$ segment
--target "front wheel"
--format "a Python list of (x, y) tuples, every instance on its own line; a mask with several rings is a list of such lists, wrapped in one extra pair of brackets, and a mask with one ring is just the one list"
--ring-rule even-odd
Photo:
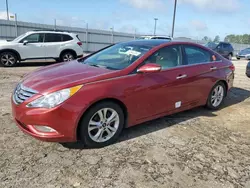
[(17, 57), (14, 53), (10, 52), (4, 52), (0, 54), (0, 60), (1, 64), (5, 67), (12, 67), (16, 65), (17, 63)]
[(111, 144), (115, 142), (118, 138), (120, 134), (123, 129), (124, 123), (124, 115), (123, 111), (120, 106), (115, 103), (111, 102), (103, 102), (96, 105), (95, 105), (88, 110), (84, 116), (79, 126), (80, 126), (79, 133), (81, 141), (88, 147), (95, 148), (103, 147)]
[(223, 103), (224, 99), (226, 95), (226, 89), (224, 83), (220, 82), (216, 84), (212, 89), (207, 100), (207, 104), (206, 105), (209, 109), (216, 110), (220, 108)]

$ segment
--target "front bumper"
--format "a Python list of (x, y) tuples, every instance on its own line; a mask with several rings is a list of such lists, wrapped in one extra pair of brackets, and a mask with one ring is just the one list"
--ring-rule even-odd
[(246, 74), (249, 78), (250, 77), (250, 67), (246, 69)]
[(250, 59), (250, 55), (241, 55), (238, 54), (237, 53), (236, 58), (245, 59)]
[[(54, 142), (75, 142), (77, 139), (76, 131), (79, 119), (79, 113), (73, 106), (66, 103), (65, 104), (52, 109), (32, 108), (27, 108), (25, 103), (19, 104), (21, 105), (17, 105), (12, 101), (12, 113), (16, 123), (19, 128), (25, 133), (30, 135), (35, 138), (43, 141)], [(55, 132), (41, 132), (35, 129), (34, 125), (37, 126), (47, 126), (57, 131)]]

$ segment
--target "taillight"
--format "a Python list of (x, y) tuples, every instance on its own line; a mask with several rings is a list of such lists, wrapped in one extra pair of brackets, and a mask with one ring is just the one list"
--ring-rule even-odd
[(76, 43), (80, 46), (82, 46), (82, 42), (78, 42)]
[(230, 70), (235, 71), (235, 67), (234, 64), (233, 64), (229, 66)]

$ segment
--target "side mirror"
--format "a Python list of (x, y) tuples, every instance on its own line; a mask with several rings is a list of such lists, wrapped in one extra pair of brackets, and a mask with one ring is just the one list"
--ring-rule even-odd
[(152, 63), (150, 63), (145, 65), (144, 65), (137, 70), (138, 73), (150, 73), (162, 71), (161, 70), (162, 67), (158, 64)]
[(23, 45), (25, 45), (29, 43), (27, 42), (29, 41), (25, 40), (23, 41)]

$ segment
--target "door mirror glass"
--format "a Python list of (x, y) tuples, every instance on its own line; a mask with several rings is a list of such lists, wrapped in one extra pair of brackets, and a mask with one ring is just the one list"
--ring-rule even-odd
[(24, 40), (23, 42), (23, 46), (24, 45), (28, 44), (28, 40)]
[(139, 73), (148, 73), (152, 72), (150, 73), (154, 72), (158, 72), (161, 71), (161, 66), (158, 64), (153, 63), (150, 63), (146, 64), (141, 67), (136, 71)]

